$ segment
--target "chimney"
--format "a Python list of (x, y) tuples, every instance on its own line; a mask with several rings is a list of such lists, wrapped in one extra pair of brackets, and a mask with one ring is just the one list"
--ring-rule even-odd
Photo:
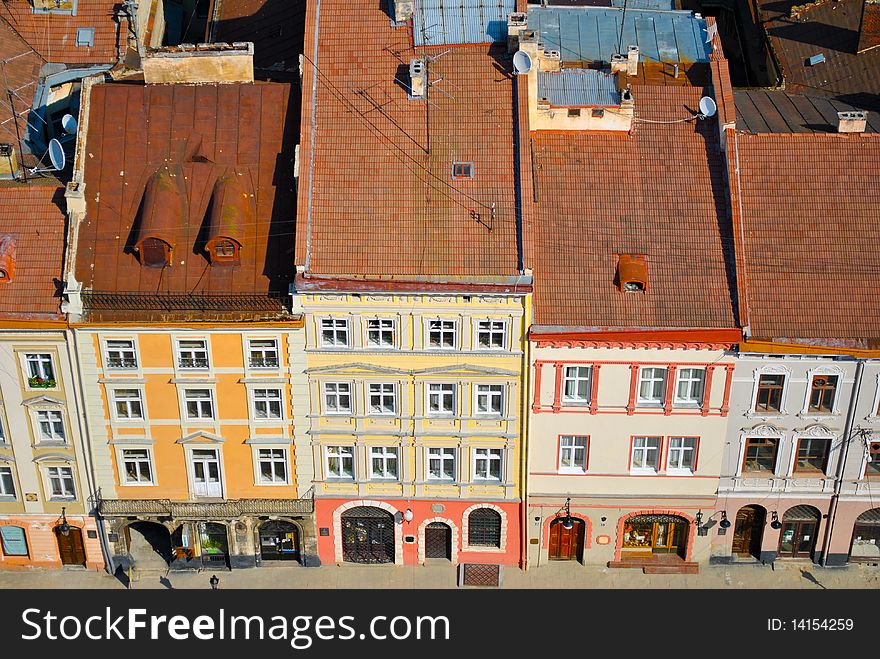
[(859, 39), (857, 47), (857, 53), (860, 54), (877, 47), (880, 46), (880, 0), (864, 0), (859, 31)]
[(516, 52), (519, 48), (519, 44), (520, 34), (527, 29), (527, 14), (523, 12), (515, 12), (508, 15), (507, 24), (507, 42), (509, 54)]
[(394, 14), (393, 18), (394, 22), (399, 24), (407, 21), (414, 14), (414, 4), (413, 0), (393, 0), (393, 8)]
[(618, 254), (617, 283), (618, 289), (622, 292), (643, 292), (647, 291), (648, 285), (648, 269), (646, 255), (642, 254)]
[(254, 69), (253, 64), (254, 46), (252, 42), (236, 42), (232, 44), (220, 42), (209, 44), (183, 44), (155, 49), (151, 49), (143, 61), (144, 79), (146, 84), (181, 83), (237, 83), (254, 81)]
[(410, 61), (410, 94), (409, 98), (412, 100), (422, 100), (426, 99), (427, 91), (427, 80), (428, 76), (426, 62), (425, 58), (415, 58)]
[(637, 45), (629, 45), (627, 52), (627, 73), (631, 76), (635, 76), (638, 74), (639, 48)]
[(838, 133), (861, 133), (865, 132), (867, 123), (867, 111), (850, 111), (848, 112), (838, 112)]

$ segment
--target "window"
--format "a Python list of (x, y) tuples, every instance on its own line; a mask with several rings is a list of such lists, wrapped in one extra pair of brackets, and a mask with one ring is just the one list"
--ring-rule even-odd
[(583, 436), (563, 435), (560, 437), (558, 463), (558, 468), (561, 473), (586, 473), (587, 469), (588, 441), (588, 436)]
[(489, 480), (500, 481), (502, 474), (502, 449), (488, 448), (475, 448), (473, 457), (474, 461), (474, 480)]
[(210, 389), (185, 389), (185, 398), (186, 414), (188, 419), (203, 419), (212, 420), (214, 417), (212, 393)]
[(351, 387), (349, 383), (324, 383), (323, 387), (324, 389), (325, 413), (336, 414), (347, 413), (351, 413)]
[(567, 116), (570, 117), (580, 117), (581, 115), (581, 109), (579, 108), (568, 108), (567, 112)]
[(87, 28), (77, 28), (76, 37), (76, 47), (94, 47), (95, 28), (91, 27)]
[(369, 410), (371, 414), (395, 414), (397, 409), (396, 400), (396, 385), (392, 383), (375, 383), (369, 385)]
[(45, 410), (37, 413), (39, 425), (41, 441), (56, 441), (65, 442), (65, 434), (62, 411), (53, 410)]
[(473, 546), (495, 547), (500, 548), (501, 544), (501, 516), (497, 511), (487, 508), (480, 508), (471, 512), (468, 518), (468, 545)]
[(45, 353), (36, 353), (34, 354), (26, 354), (26, 360), (29, 378), (28, 383), (30, 388), (51, 388), (56, 386), (54, 371), (51, 354)]
[(138, 420), (143, 419), (143, 413), (140, 389), (115, 389), (113, 392), (115, 406), (116, 418), (122, 420)]
[(505, 348), (505, 321), (486, 320), (488, 321), (478, 321), (477, 332), (477, 344), (479, 349), (496, 349), (500, 350)]
[(474, 177), (474, 166), (472, 162), (454, 162), (452, 168), (452, 179), (469, 179)]
[(0, 543), (4, 555), (9, 556), (28, 556), (28, 550), (26, 533), (24, 528), (16, 526), (6, 525), (0, 526)]
[(825, 414), (833, 413), (839, 376), (835, 375), (813, 375), (811, 383), (808, 411), (811, 412)]
[(260, 484), (287, 484), (288, 480), (287, 475), (287, 453), (286, 449), (280, 448), (259, 448), (257, 453), (259, 480)]
[(428, 343), (430, 349), (456, 349), (456, 321), (450, 320), (429, 320)]
[(675, 402), (677, 405), (690, 406), (698, 406), (702, 404), (704, 391), (705, 373), (705, 369), (699, 368), (683, 368), (678, 370), (678, 379)]
[(778, 442), (778, 438), (747, 438), (746, 442), (742, 472), (768, 472), (773, 473), (775, 470)]
[(781, 407), (783, 390), (785, 382), (785, 376), (781, 374), (762, 374), (759, 378), (757, 395), (755, 406), (755, 411), (762, 412), (781, 412)]
[(818, 472), (825, 473), (827, 465), (830, 449), (830, 440), (826, 439), (802, 438), (798, 440), (797, 455), (794, 467), (794, 472)]
[(433, 480), (443, 480), (452, 481), (456, 480), (456, 448), (428, 448), (428, 479)]
[(576, 403), (589, 403), (591, 391), (591, 368), (587, 366), (568, 366), (565, 370), (563, 393), (563, 400)]
[(147, 238), (141, 244), (140, 250), (143, 266), (151, 268), (163, 268), (170, 264), (170, 255), (171, 249), (169, 244), (162, 240), (157, 238)]
[(677, 472), (691, 474), (695, 471), (698, 441), (696, 437), (669, 437), (667, 465), (667, 472), (673, 473)]
[(371, 469), (371, 477), (378, 479), (389, 479), (394, 480), (398, 479), (398, 449), (395, 447), (388, 447), (381, 446), (377, 447), (371, 447), (370, 451)]
[(880, 479), (880, 442), (876, 441), (872, 441), (868, 444), (866, 461), (865, 478), (874, 479)]
[(129, 369), (137, 367), (137, 358), (133, 340), (108, 340), (106, 343), (106, 367), (112, 369)]
[(325, 347), (346, 347), (349, 345), (348, 334), (348, 323), (347, 319), (321, 319), (321, 345)]
[(4, 425), (2, 419), (2, 417), (0, 417), (0, 445), (1, 445), (7, 442), (6, 438)]
[(282, 419), (282, 393), (280, 389), (254, 389), (253, 394), (253, 400), (254, 418), (257, 420), (278, 419)]
[(145, 449), (122, 449), (122, 455), (124, 484), (153, 484), (152, 473), (152, 467), (149, 450)]
[(476, 414), (482, 414), (501, 415), (503, 410), (504, 385), (477, 385), (476, 390)]
[(50, 496), (53, 498), (75, 498), (75, 490), (73, 472), (71, 467), (49, 467), (47, 471), (49, 483)]
[(218, 240), (214, 246), (214, 258), (217, 260), (234, 260), (236, 253), (236, 246), (234, 242), (230, 240)]
[(325, 449), (325, 458), (326, 478), (350, 479), (354, 479), (354, 460), (353, 447), (349, 446), (327, 446)]
[(12, 469), (10, 466), (0, 466), (0, 496), (7, 497), (15, 497), (15, 490)]
[(638, 403), (642, 405), (659, 406), (663, 404), (665, 392), (666, 372), (665, 368), (652, 367), (640, 369), (640, 378)]
[(252, 339), (248, 341), (248, 353), (249, 364), (251, 368), (277, 368), (279, 365), (279, 359), (277, 341), (274, 339)]
[(631, 472), (645, 472), (656, 473), (659, 468), (660, 450), (662, 439), (659, 437), (633, 437), (632, 443)]
[(369, 346), (383, 348), (393, 348), (395, 345), (395, 324), (393, 319), (368, 319), (367, 324), (367, 341)]
[(184, 369), (208, 369), (209, 363), (207, 348), (207, 342), (204, 340), (180, 340), (178, 343), (178, 350), (179, 368)]
[(447, 415), (454, 414), (455, 410), (456, 385), (451, 383), (437, 383), (428, 385), (428, 413), (434, 415)]

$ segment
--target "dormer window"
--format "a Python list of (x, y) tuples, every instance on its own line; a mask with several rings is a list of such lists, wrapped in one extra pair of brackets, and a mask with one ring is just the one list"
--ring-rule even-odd
[(235, 264), (240, 262), (239, 250), (240, 246), (238, 242), (232, 239), (225, 237), (218, 237), (209, 242), (208, 247), (209, 257), (212, 265)]
[(629, 293), (634, 292), (645, 292), (647, 289), (648, 278), (647, 263), (644, 255), (634, 254), (621, 254), (618, 261), (617, 278), (618, 288), (623, 292)]
[(171, 265), (172, 253), (175, 245), (174, 235), (178, 227), (186, 225), (188, 215), (185, 184), (182, 168), (177, 164), (160, 168), (151, 176), (145, 188), (142, 203), (142, 209), (139, 220), (138, 238), (134, 245), (142, 266), (150, 268), (163, 268)]
[(141, 259), (142, 265), (152, 268), (161, 268), (170, 265), (171, 248), (168, 244), (160, 239), (154, 238), (147, 238), (141, 245)]

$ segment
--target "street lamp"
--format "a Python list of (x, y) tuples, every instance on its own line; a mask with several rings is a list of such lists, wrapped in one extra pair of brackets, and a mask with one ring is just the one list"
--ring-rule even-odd
[(61, 523), (58, 528), (58, 529), (63, 536), (68, 536), (70, 532), (70, 526), (66, 519), (66, 507), (62, 507)]
[(781, 528), (783, 524), (779, 520), (777, 511), (772, 511), (771, 513), (772, 517), (772, 521), (771, 521), (770, 525), (772, 529), (777, 530)]
[(726, 529), (731, 526), (731, 522), (728, 520), (726, 511), (722, 511), (721, 515), (721, 519), (719, 523), (719, 527)]
[(573, 529), (573, 520), (570, 514), (570, 497), (568, 497), (566, 501), (565, 507), (566, 515), (562, 523), (564, 529), (569, 530)]
[(408, 523), (412, 521), (414, 517), (413, 511), (409, 508), (404, 512), (403, 516), (404, 520)]

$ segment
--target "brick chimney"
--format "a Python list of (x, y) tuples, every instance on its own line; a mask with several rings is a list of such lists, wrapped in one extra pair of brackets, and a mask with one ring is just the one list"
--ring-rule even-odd
[(880, 46), (880, 0), (864, 0), (863, 4), (861, 20), (859, 30), (859, 39), (856, 53), (860, 54)]

